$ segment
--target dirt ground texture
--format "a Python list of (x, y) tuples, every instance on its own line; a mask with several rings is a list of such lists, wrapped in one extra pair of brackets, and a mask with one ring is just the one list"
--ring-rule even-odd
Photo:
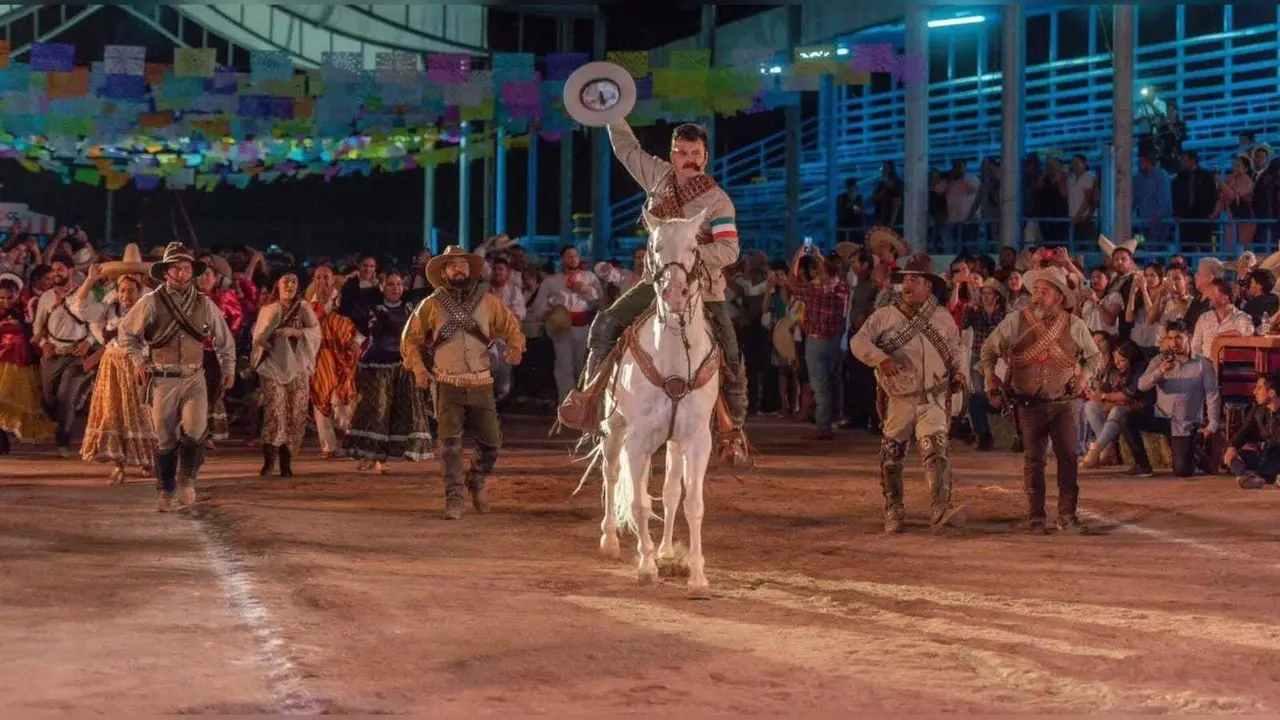
[[(802, 426), (762, 420), (752, 426), (763, 456), (756, 471), (737, 479), (715, 470), (708, 481), (704, 543), (713, 600), (689, 601), (678, 576), (648, 588), (636, 584), (634, 538), (625, 537), (622, 564), (599, 559), (599, 475), (574, 497), (582, 466), (570, 462), (566, 443), (547, 439), (545, 419), (507, 420), (508, 442), (489, 487), (493, 513), (445, 522), (438, 462), (393, 464), (390, 476), (356, 473), (353, 461), (321, 459), (308, 447), (290, 479), (256, 477), (260, 459), (243, 446), (219, 447), (203, 470), (201, 500), (189, 514), (157, 514), (151, 479), (107, 487), (105, 468), (25, 450), (0, 461), (0, 701), (7, 715), (76, 711), (259, 713), (293, 712), (597, 714), (610, 712), (789, 713), (858, 709), (873, 712), (1274, 712), (1280, 709), (1280, 553), (1276, 525), (1280, 491), (1240, 491), (1229, 477), (1131, 479), (1108, 473), (1082, 473), (1082, 505), (1096, 535), (1035, 537), (1025, 532), (1020, 456), (954, 447), (955, 498), (968, 507), (969, 525), (947, 538), (928, 534), (926, 488), (913, 447), (907, 461), (908, 534), (883, 538), (876, 439), (858, 432), (821, 445), (799, 441)], [(660, 495), (660, 461), (651, 490)], [(676, 537), (688, 537), (682, 515)]]

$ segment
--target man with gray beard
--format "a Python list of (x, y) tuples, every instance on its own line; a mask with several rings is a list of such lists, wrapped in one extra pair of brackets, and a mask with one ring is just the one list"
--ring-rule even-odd
[[(1005, 317), (982, 346), (979, 367), (984, 377), (989, 403), (997, 409), (1010, 402), (1024, 442), (1024, 487), (1029, 506), (1030, 532), (1037, 535), (1046, 535), (1045, 492), (1046, 441), (1052, 438), (1057, 464), (1059, 495), (1057, 529), (1078, 534), (1083, 530), (1076, 516), (1078, 495), (1077, 470), (1077, 415), (1074, 405), (1103, 360), (1085, 322), (1069, 312), (1075, 299), (1064, 271), (1054, 266), (1025, 273), (1024, 282), (1032, 291), (1031, 307)], [(1003, 359), (1008, 366), (1006, 378), (997, 378), (996, 363)]]

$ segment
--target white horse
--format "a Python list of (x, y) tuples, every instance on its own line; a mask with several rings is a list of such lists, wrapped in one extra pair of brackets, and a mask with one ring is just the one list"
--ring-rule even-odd
[(648, 529), (653, 504), (648, 489), (653, 454), (665, 444), (667, 454), (663, 495), (663, 536), (656, 557), (674, 560), (674, 526), (682, 495), (690, 535), (687, 559), (689, 596), (708, 599), (709, 585), (704, 572), (700, 526), (704, 515), (703, 486), (712, 447), (712, 418), (720, 389), (720, 353), (709, 331), (702, 296), (710, 278), (699, 256), (696, 234), (706, 212), (693, 219), (658, 220), (645, 211), (645, 219), (652, 232), (644, 259), (653, 272), (657, 298), (656, 311), (634, 327), (634, 336), (618, 360), (605, 396), (604, 439), (599, 450), (603, 461), (605, 516), (602, 525), (601, 552), (610, 559), (620, 559), (619, 528), (632, 530), (638, 539), (640, 583), (655, 584), (658, 574), (654, 545)]

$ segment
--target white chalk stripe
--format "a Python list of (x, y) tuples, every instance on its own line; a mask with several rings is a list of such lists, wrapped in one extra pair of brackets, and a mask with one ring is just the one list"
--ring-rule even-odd
[(191, 516), (192, 520), (209, 556), (214, 571), (234, 614), (247, 628), (258, 643), (257, 661), (267, 670), (267, 687), (282, 714), (303, 715), (321, 714), (326, 708), (326, 703), (307, 690), (295, 665), (291, 659), (286, 643), (273, 626), (268, 610), (256, 599), (252, 581), (228, 547), (209, 524), (197, 516)]

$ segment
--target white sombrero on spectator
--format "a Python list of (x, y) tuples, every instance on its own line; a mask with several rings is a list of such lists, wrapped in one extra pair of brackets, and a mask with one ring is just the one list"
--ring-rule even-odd
[(1139, 245), (1143, 240), (1142, 236), (1133, 236), (1131, 239), (1121, 243), (1116, 243), (1112, 241), (1104, 235), (1099, 235), (1098, 243), (1103, 252), (1106, 257), (1110, 258), (1116, 249), (1122, 249), (1129, 252), (1131, 256), (1136, 254), (1137, 249)]
[(590, 127), (601, 127), (624, 119), (634, 108), (637, 94), (635, 80), (626, 69), (614, 63), (598, 61), (585, 64), (573, 72), (565, 83), (563, 93), (565, 112), (580, 124)]
[(19, 291), (24, 287), (24, 282), (20, 276), (11, 272), (0, 273), (0, 282), (6, 281), (10, 281), (16, 284)]
[(898, 256), (906, 254), (910, 249), (900, 234), (890, 228), (882, 226), (877, 226), (869, 229), (865, 238), (866, 246), (872, 253), (879, 254), (885, 247), (891, 247)]

